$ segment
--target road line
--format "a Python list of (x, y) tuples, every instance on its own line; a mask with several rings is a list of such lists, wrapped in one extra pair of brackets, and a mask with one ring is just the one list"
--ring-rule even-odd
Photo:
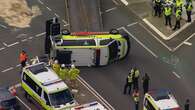
[(5, 49), (5, 47), (1, 47), (0, 50), (1, 51)]
[(192, 46), (192, 43), (185, 41), (187, 42), (183, 42), (183, 44), (190, 46)]
[(53, 11), (48, 7), (46, 5), (46, 7), (49, 11)]
[(25, 42), (29, 39), (25, 38), (27, 39), (22, 39), (21, 42)]
[(173, 71), (172, 73), (178, 78), (181, 79), (181, 78), (177, 73)]
[(115, 5), (119, 5), (119, 4), (116, 0), (112, 0)]
[(186, 42), (194, 36), (195, 36), (195, 33), (193, 33), (193, 34), (181, 43), (175, 48), (174, 47), (173, 52), (177, 50), (179, 48), (185, 43), (183, 42)]
[(40, 0), (38, 0), (39, 3), (43, 5), (44, 3)]
[(9, 47), (19, 44), (19, 42), (17, 42), (13, 43), (6, 46)]
[(3, 73), (11, 70), (15, 68), (12, 67), (10, 67), (0, 72), (4, 72)]
[(61, 21), (65, 24), (66, 24), (68, 23), (64, 20)]
[(140, 41), (133, 35), (124, 27), (121, 28), (127, 33), (135, 40), (143, 47), (156, 58), (158, 58), (158, 56), (147, 47)]
[(139, 22), (134, 22), (132, 23), (127, 25), (127, 27), (130, 27), (138, 23)]
[(28, 110), (31, 110), (31, 108), (26, 104), (17, 96), (16, 97)]
[(7, 26), (0, 24), (0, 27), (7, 29)]
[(63, 26), (65, 27), (69, 25), (70, 24), (66, 24), (66, 25)]
[(59, 18), (60, 16), (59, 15), (55, 13), (55, 16)]
[(99, 99), (104, 105), (105, 106), (110, 110), (115, 110), (114, 107), (109, 104), (96, 90), (95, 92), (95, 89), (90, 86), (84, 79), (79, 76), (78, 76), (77, 80), (81, 83), (94, 95), (95, 95), (95, 97)]
[(45, 32), (41, 33), (34, 36), (39, 37), (47, 33)]
[(105, 12), (109, 12), (117, 9), (117, 7), (115, 7), (105, 10)]
[(16, 64), (16, 67), (20, 67), (21, 65), (22, 64), (18, 64), (17, 66)]
[(129, 3), (125, 0), (121, 0), (121, 2), (127, 6), (128, 4)]
[(158, 41), (166, 48), (170, 51), (171, 51), (173, 50), (162, 41), (157, 37), (148, 29), (142, 24), (140, 23), (139, 22), (140, 26), (141, 26), (148, 32)]
[(3, 41), (3, 45), (7, 47), (8, 45), (4, 42)]
[(34, 38), (32, 37), (27, 38), (30, 40)]
[(16, 38), (19, 38), (27, 36), (27, 34), (23, 33), (18, 35), (17, 34)]

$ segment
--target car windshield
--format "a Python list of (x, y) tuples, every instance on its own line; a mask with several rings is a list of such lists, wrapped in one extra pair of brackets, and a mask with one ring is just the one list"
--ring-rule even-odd
[(33, 74), (37, 74), (43, 72), (47, 72), (48, 71), (46, 67), (45, 69), (44, 63), (39, 64), (34, 66), (29, 67), (29, 69)]
[(1, 105), (4, 107), (9, 107), (15, 105), (17, 102), (16, 98), (11, 98), (11, 99), (1, 102)]
[(74, 100), (73, 99), (72, 95), (68, 89), (58, 92), (50, 94), (49, 93), (50, 102), (51, 100), (51, 105), (55, 106), (58, 105), (65, 105), (65, 104), (70, 102)]

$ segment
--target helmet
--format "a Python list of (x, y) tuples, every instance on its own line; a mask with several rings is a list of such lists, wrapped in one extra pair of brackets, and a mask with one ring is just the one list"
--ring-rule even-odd
[(61, 67), (64, 68), (65, 66), (65, 64), (62, 64)]
[(57, 64), (58, 62), (58, 60), (55, 60), (54, 63)]
[(72, 63), (71, 68), (75, 68), (75, 65), (73, 64)]

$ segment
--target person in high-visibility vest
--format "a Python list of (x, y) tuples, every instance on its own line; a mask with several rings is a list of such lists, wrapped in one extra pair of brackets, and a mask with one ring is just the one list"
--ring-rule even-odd
[(191, 0), (186, 0), (185, 8), (186, 10), (187, 18), (187, 22), (191, 22), (191, 16), (193, 7), (192, 2)]
[(65, 67), (65, 64), (62, 64), (60, 69), (59, 74), (60, 78), (63, 80), (67, 79), (68, 71), (69, 71), (68, 68)]
[(130, 73), (128, 75), (126, 79), (126, 83), (125, 84), (123, 93), (126, 94), (127, 88), (129, 88), (128, 94), (132, 93), (131, 92), (131, 88), (133, 80), (133, 75), (132, 77), (133, 73), (131, 72), (135, 70), (132, 69)]
[(26, 66), (26, 62), (28, 57), (27, 56), (26, 52), (23, 50), (22, 51), (20, 54), (19, 58), (22, 68)]
[(52, 63), (52, 69), (53, 69), (55, 73), (59, 75), (60, 67), (59, 63), (58, 65), (58, 60), (56, 60), (55, 60), (53, 65)]
[(171, 19), (172, 9), (170, 6), (165, 6), (164, 8), (165, 22), (166, 27), (169, 23), (170, 29), (172, 27), (171, 23)]
[(176, 23), (174, 28), (173, 29), (173, 30), (180, 29), (180, 25), (181, 15), (182, 13), (180, 8), (179, 8), (177, 9), (176, 10)]
[(78, 69), (73, 65), (71, 65), (71, 67), (69, 71), (70, 80), (74, 80), (79, 76), (80, 70)]
[(136, 68), (134, 68), (133, 81), (133, 89), (136, 90), (137, 89), (138, 91), (139, 87), (139, 81), (138, 83), (140, 73), (138, 69)]
[(157, 16), (160, 17), (161, 16), (161, 12), (162, 2), (161, 0), (155, 0), (154, 3), (155, 3), (154, 7), (155, 11), (155, 16), (159, 15)]
[(179, 9), (182, 11), (183, 1), (184, 0), (176, 0), (175, 6), (176, 10)]
[(135, 110), (139, 110), (139, 91), (137, 89), (132, 93), (134, 94), (132, 94), (135, 105)]

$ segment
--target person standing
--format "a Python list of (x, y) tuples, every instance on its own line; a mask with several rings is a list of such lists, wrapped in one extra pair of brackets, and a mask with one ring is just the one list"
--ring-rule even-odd
[(136, 68), (134, 68), (133, 81), (133, 89), (135, 90), (139, 90), (139, 81), (138, 83), (140, 73), (138, 69)]
[(190, 110), (189, 107), (190, 107), (190, 103), (189, 99), (187, 99), (184, 106), (184, 110)]
[(133, 95), (133, 99), (135, 104), (135, 110), (139, 110), (139, 92), (136, 88), (136, 90), (134, 90), (132, 97)]
[(165, 6), (164, 8), (165, 22), (166, 27), (169, 23), (170, 29), (172, 27), (171, 22), (171, 18), (172, 10), (171, 6)]
[(53, 66), (52, 64), (52, 68), (57, 75), (59, 75), (60, 67), (59, 62), (58, 64), (58, 60), (55, 60)]
[(22, 68), (26, 66), (26, 62), (28, 58), (26, 53), (23, 49), (22, 52), (20, 54), (19, 58)]
[(184, 0), (176, 0), (175, 7), (176, 10), (179, 9), (182, 11), (183, 1)]
[(147, 73), (145, 73), (144, 77), (142, 79), (143, 84), (143, 88), (144, 94), (148, 92), (149, 85), (149, 81), (150, 79)]
[(129, 88), (128, 94), (132, 93), (131, 92), (132, 83), (133, 79), (132, 74), (131, 72), (134, 70), (131, 70), (131, 71), (128, 75), (126, 79), (126, 83), (125, 84), (123, 93), (126, 94), (127, 88)]
[(185, 8), (186, 10), (187, 18), (187, 22), (191, 22), (191, 16), (193, 7), (192, 2), (191, 0), (186, 0)]
[(155, 0), (155, 7), (154, 5), (155, 12), (155, 16), (159, 15), (157, 16), (160, 17), (161, 15), (161, 8), (162, 4), (161, 0)]
[(180, 29), (180, 25), (181, 15), (182, 13), (180, 8), (177, 8), (176, 11), (176, 23), (174, 28), (173, 29), (173, 30)]
[(63, 80), (67, 79), (68, 71), (69, 71), (68, 68), (65, 67), (65, 64), (62, 64), (60, 69), (59, 74), (60, 78)]

